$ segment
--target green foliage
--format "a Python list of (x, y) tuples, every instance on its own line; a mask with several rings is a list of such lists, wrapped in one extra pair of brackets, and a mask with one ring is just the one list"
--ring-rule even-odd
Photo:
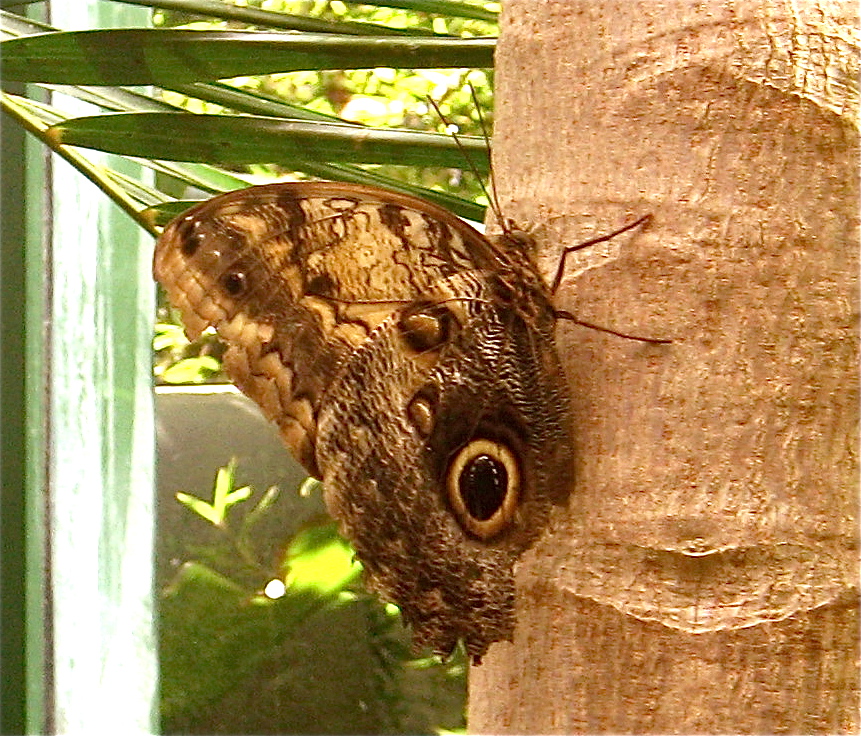
[[(176, 495), (189, 514), (204, 521), (214, 533), (203, 543), (191, 524), (186, 530), (188, 554), (160, 595), (160, 643), (163, 729), (165, 733), (425, 733), (463, 727), (465, 661), (461, 654), (442, 667), (435, 658), (414, 658), (395, 606), (385, 605), (362, 591), (359, 581), (361, 567), (331, 521), (301, 528), (284, 542), (282, 553), (272, 560), (260, 559), (254, 544), (281, 491), (273, 487), (261, 496), (248, 487), (235, 488), (237, 465), (233, 462), (219, 470), (210, 502), (185, 494)], [(252, 508), (243, 516), (237, 512), (248, 503)]]
[[(53, 30), (7, 13), (2, 15), (4, 78), (46, 85), (65, 84), (64, 92), (95, 104), (107, 113), (131, 113), (124, 118), (96, 115), (72, 119), (61, 108), (45, 106), (20, 96), (3, 94), (4, 109), (54, 150), (72, 162), (152, 233), (164, 219), (158, 212), (190, 185), (213, 193), (274, 176), (310, 176), (376, 184), (429, 198), (464, 216), (481, 220), (483, 208), (472, 203), (482, 195), (477, 183), (464, 188), (460, 171), (467, 165), (448, 134), (435, 141), (415, 131), (443, 131), (446, 127), (429, 109), (425, 97), (432, 96), (451, 123), (465, 136), (479, 131), (478, 114), (463, 84), (468, 73), (483, 105), (489, 104), (493, 45), (493, 14), (480, 4), (424, 0), (401, 0), (396, 4), (451, 12), (451, 17), (380, 7), (349, 8), (352, 27), (344, 29), (347, 6), (340, 2), (268, 3), (262, 17), (260, 9), (204, 0), (139, 0), (140, 4), (172, 9), (155, 12), (156, 28), (44, 33)], [(71, 144), (137, 157), (159, 174), (157, 189), (131, 182), (70, 149)], [(204, 118), (190, 116), (174, 122), (175, 110), (223, 114), (215, 132), (203, 133)], [(479, 171), (487, 168), (482, 139), (463, 138)], [(260, 33), (265, 26), (307, 28), (311, 19), (315, 33)], [(355, 148), (364, 135), (387, 143), (382, 151), (377, 145)], [(319, 135), (308, 145), (313, 129), (297, 124), (297, 120), (317, 121)], [(154, 94), (142, 94), (126, 85), (155, 84)], [(164, 159), (192, 161), (196, 164), (169, 164)], [(302, 16), (286, 16), (283, 10), (302, 11)], [(407, 168), (405, 162), (423, 163), (419, 168)], [(216, 80), (232, 76), (229, 86)], [(445, 193), (457, 188), (461, 198)], [(157, 135), (171, 124), (169, 135)], [(469, 66), (485, 67), (469, 73)]]
[(237, 489), (233, 488), (236, 464), (234, 459), (228, 465), (218, 470), (213, 495), (212, 503), (186, 493), (177, 492), (176, 497), (179, 502), (214, 525), (220, 527), (224, 525), (228, 510), (232, 505), (248, 499), (251, 494), (251, 489), (247, 486)]
[(153, 342), (154, 360), (154, 376), (158, 382), (168, 384), (197, 384), (217, 381), (224, 382), (225, 378), (222, 372), (221, 357), (224, 351), (224, 346), (213, 333), (207, 332), (194, 341), (189, 341), (172, 309), (162, 300), (158, 309), (160, 321), (156, 323)]

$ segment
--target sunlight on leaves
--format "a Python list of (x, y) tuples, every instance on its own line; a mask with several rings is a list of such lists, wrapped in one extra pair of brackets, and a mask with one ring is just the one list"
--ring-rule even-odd
[(286, 582), (288, 589), (294, 592), (308, 591), (323, 594), (331, 593), (357, 580), (361, 571), (361, 565), (353, 559), (354, 552), (350, 545), (338, 535), (334, 523), (307, 529), (297, 535), (288, 548), (286, 563)]
[(221, 363), (215, 358), (208, 355), (183, 359), (163, 370), (158, 376), (163, 382), (171, 384), (196, 384), (205, 382), (210, 376), (220, 371)]

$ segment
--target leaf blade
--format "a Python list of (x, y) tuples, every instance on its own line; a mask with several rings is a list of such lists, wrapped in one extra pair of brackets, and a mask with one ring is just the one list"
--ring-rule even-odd
[[(421, 166), (463, 167), (465, 163), (461, 150), (448, 135), (421, 132), (365, 128), (346, 124), (318, 123), (253, 116), (212, 115), (184, 113), (118, 113), (68, 119), (49, 128), (48, 134), (57, 144), (92, 148), (121, 155), (227, 165), (258, 163), (278, 164), (300, 170), (304, 161), (377, 164), (393, 163)], [(459, 139), (480, 170), (487, 170), (488, 158), (484, 140), (473, 137)]]
[(492, 68), (495, 39), (472, 39), (338, 35), (334, 34), (300, 34), (248, 31), (208, 31), (135, 28), (42, 33), (5, 40), (1, 43), (4, 79), (15, 81), (76, 85), (155, 85), (162, 86), (289, 71), (386, 67), (429, 68)]

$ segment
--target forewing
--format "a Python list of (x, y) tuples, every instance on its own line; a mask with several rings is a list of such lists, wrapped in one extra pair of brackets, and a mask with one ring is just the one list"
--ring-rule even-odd
[(421, 200), (369, 187), (322, 182), (294, 182), (260, 186), (221, 195), (196, 206), (169, 224), (155, 246), (154, 274), (182, 315), (187, 332), (193, 337), (211, 327), (228, 343), (224, 366), (236, 384), (260, 405), (267, 417), (277, 423), (287, 445), (312, 474), (320, 476), (314, 454), (318, 409), (328, 383), (354, 350), (392, 313), (429, 292), (435, 283), (464, 270), (493, 269), (498, 257), (495, 248), (482, 235), (443, 209)]

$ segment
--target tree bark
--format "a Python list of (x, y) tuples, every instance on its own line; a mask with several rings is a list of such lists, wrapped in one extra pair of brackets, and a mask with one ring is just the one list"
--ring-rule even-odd
[(858, 480), (858, 20), (855, 2), (712, 0), (668, 3), (583, 0), (507, 0), (497, 55), (497, 106), (493, 159), (503, 211), (523, 229), (534, 229), (546, 273), (553, 274), (561, 249), (614, 229), (648, 212), (651, 224), (574, 255), (557, 296), (557, 305), (584, 320), (628, 333), (672, 340), (670, 345), (642, 344), (560, 321), (557, 334), (571, 389), (576, 453), (570, 505), (518, 567), (518, 623), (514, 643), (498, 643), (470, 674), (470, 731), (493, 733), (844, 733), (858, 730), (857, 502)]

